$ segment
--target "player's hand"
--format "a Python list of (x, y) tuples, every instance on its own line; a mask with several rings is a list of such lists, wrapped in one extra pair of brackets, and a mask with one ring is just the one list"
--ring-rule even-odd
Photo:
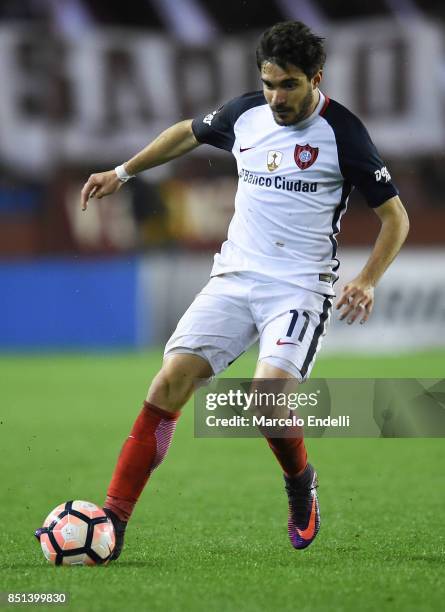
[(352, 324), (359, 317), (361, 325), (367, 321), (372, 311), (374, 302), (374, 287), (358, 277), (343, 287), (342, 293), (336, 306), (336, 310), (340, 310), (340, 320), (347, 319), (347, 324)]
[(81, 191), (81, 207), (84, 212), (87, 208), (89, 199), (92, 198), (99, 198), (98, 199), (116, 192), (123, 184), (118, 178), (114, 170), (108, 171), (91, 175)]

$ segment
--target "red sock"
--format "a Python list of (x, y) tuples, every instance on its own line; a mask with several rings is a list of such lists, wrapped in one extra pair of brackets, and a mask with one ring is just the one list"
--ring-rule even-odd
[(171, 442), (178, 418), (181, 413), (171, 413), (161, 409), (145, 401), (142, 409), (135, 422), (128, 438), (122, 448), (108, 489), (104, 507), (114, 511), (121, 520), (128, 521), (140, 495), (153, 470), (161, 464), (165, 457)]
[(288, 437), (276, 438), (266, 437), (267, 442), (272, 450), (286, 475), (290, 477), (296, 476), (303, 472), (307, 465), (307, 454), (304, 442), (302, 427), (292, 426), (285, 431)]

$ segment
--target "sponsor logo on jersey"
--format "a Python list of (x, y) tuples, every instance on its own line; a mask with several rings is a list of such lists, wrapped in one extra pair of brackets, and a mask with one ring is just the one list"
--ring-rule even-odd
[(249, 150), (256, 148), (254, 147), (246, 147), (244, 148), (240, 146), (240, 153), (242, 153)]
[(381, 169), (374, 171), (376, 182), (381, 182), (383, 181), (387, 183), (391, 180), (391, 176), (389, 172), (386, 167), (387, 166), (383, 166)]
[(276, 170), (279, 166), (282, 160), (283, 155), (282, 152), (278, 151), (269, 151), (267, 155), (267, 166), (268, 170), (272, 172)]
[(299, 179), (297, 180), (293, 180), (281, 175), (277, 175), (273, 177), (260, 175), (245, 169), (241, 169), (239, 173), (239, 178), (245, 183), (257, 186), (293, 192), (314, 193), (318, 192), (318, 182), (306, 182)]
[(318, 157), (319, 149), (318, 147), (313, 147), (308, 144), (302, 145), (297, 144), (294, 151), (294, 158), (297, 165), (300, 169), (304, 170), (312, 166)]

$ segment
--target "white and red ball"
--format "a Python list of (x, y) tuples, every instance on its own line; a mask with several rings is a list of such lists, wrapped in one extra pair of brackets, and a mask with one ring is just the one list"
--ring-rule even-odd
[(56, 507), (47, 517), (44, 522), (40, 537), (40, 542), (44, 555), (49, 562), (56, 565), (95, 565), (108, 563), (115, 546), (115, 535), (113, 526), (103, 509), (90, 502), (78, 500), (63, 503)]

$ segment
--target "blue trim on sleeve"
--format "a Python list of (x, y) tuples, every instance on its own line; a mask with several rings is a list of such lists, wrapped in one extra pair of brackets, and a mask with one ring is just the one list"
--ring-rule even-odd
[(399, 193), (396, 187), (385, 172), (386, 167), (368, 133), (365, 127), (358, 117), (336, 101), (331, 100), (322, 116), (333, 129), (336, 139), (340, 169), (344, 178), (357, 188), (366, 200), (369, 206), (374, 208), (379, 206)]
[(230, 101), (215, 111), (196, 117), (192, 122), (192, 130), (197, 140), (202, 144), (208, 144), (224, 150), (231, 151), (235, 142), (234, 126), (239, 117), (248, 110), (255, 107), (267, 104), (262, 91), (258, 91), (245, 94)]

